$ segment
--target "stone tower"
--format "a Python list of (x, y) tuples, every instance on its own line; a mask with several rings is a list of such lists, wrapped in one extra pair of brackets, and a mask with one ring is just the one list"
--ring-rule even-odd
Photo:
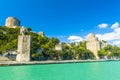
[(44, 32), (38, 32), (38, 34), (39, 36), (44, 37)]
[(16, 26), (20, 26), (20, 21), (16, 18), (12, 17), (8, 17), (6, 20), (5, 25), (6, 27), (11, 28), (16, 28)]
[(101, 48), (100, 43), (97, 37), (95, 37), (95, 34), (91, 33), (89, 35), (88, 33), (87, 40), (87, 44), (86, 42), (87, 49), (88, 49), (93, 52), (97, 60), (98, 58), (99, 60), (98, 54), (98, 50), (102, 49)]
[(55, 45), (55, 50), (62, 51), (63, 47), (62, 48), (62, 43), (58, 43), (60, 44)]
[(24, 27), (23, 26), (20, 30), (20, 35), (18, 37), (18, 50), (16, 60), (17, 61), (23, 62), (24, 61), (30, 61), (31, 59), (30, 54), (31, 40), (31, 36), (27, 34), (27, 29)]

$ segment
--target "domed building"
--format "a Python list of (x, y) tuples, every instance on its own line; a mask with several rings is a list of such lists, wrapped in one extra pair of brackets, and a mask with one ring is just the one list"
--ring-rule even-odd
[(14, 17), (8, 17), (6, 20), (5, 25), (6, 27), (11, 28), (17, 28), (15, 27), (20, 26), (20, 22), (19, 19), (18, 19)]

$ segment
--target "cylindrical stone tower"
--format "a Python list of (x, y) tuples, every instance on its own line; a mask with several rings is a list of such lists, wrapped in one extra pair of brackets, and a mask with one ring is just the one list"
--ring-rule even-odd
[(16, 18), (12, 17), (8, 17), (6, 20), (5, 25), (6, 27), (11, 28), (16, 28), (16, 26), (20, 26), (20, 21)]

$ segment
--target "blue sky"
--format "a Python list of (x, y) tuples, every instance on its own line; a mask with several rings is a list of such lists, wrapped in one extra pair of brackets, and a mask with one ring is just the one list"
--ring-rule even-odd
[[(57, 37), (62, 41), (76, 41), (85, 39), (85, 36), (90, 33), (95, 33), (97, 36), (110, 42), (112, 42), (112, 44), (119, 44), (120, 42), (119, 35), (120, 37), (119, 31), (118, 31), (117, 35), (115, 35), (116, 33), (115, 34), (116, 29), (119, 30), (119, 26), (120, 18), (120, 0), (0, 0), (0, 25), (4, 25), (5, 21), (5, 19), (9, 16), (11, 16), (19, 18), (21, 22), (21, 26), (25, 26), (30, 27), (36, 32), (43, 31), (45, 32), (46, 36), (53, 37)], [(106, 39), (106, 37), (109, 37), (109, 36), (113, 36), (112, 39)], [(115, 28), (110, 28), (113, 26), (118, 26)], [(114, 35), (112, 34), (113, 32), (114, 34)], [(117, 40), (116, 37), (116, 36), (117, 36)]]

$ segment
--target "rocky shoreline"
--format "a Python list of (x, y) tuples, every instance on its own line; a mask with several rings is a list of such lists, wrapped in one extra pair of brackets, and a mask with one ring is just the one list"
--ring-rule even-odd
[(15, 66), (28, 65), (36, 65), (49, 64), (59, 64), (72, 63), (80, 63), (93, 62), (104, 62), (108, 61), (106, 62), (111, 61), (120, 61), (117, 59), (111, 59), (107, 60), (69, 60), (55, 61), (37, 61), (23, 62), (9, 61), (0, 61), (0, 66)]

